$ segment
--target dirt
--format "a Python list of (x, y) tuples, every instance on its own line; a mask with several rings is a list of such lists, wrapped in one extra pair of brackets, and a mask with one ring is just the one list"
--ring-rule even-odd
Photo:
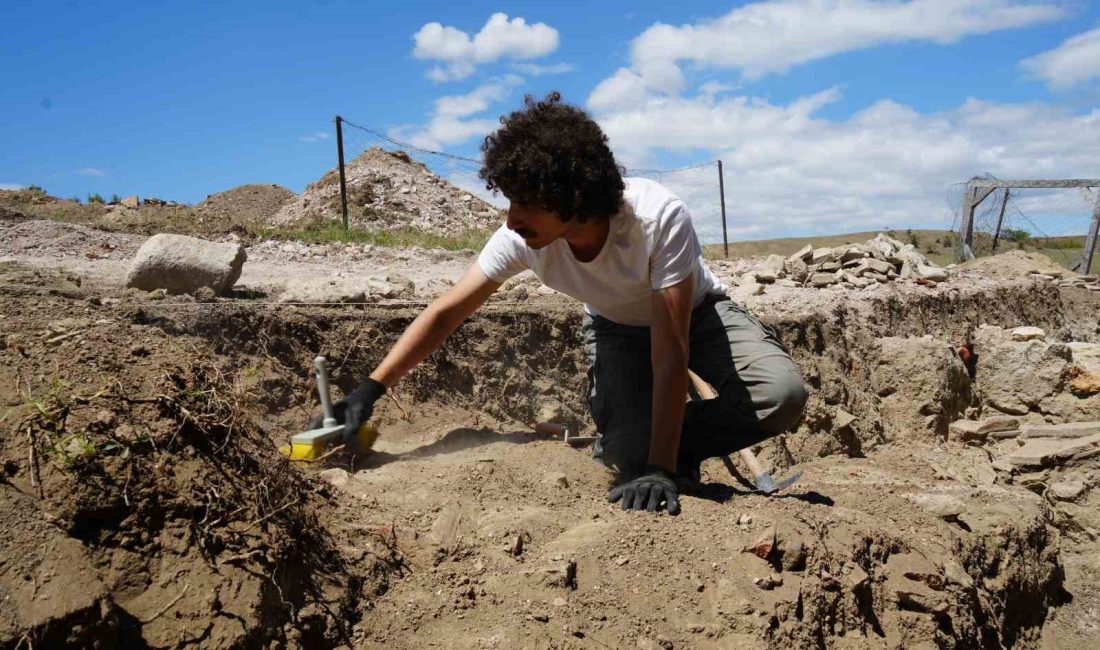
[[(533, 422), (552, 418), (589, 432), (577, 306), (526, 275), (517, 278), (381, 402), (376, 417), (383, 434), (374, 451), (356, 463), (339, 452), (319, 463), (292, 465), (276, 452), (316, 406), (309, 366), (318, 352), (329, 356), (336, 392), (348, 391), (380, 358), (419, 311), (416, 302), (334, 308), (279, 305), (270, 300), (288, 276), (405, 271), (416, 279), (418, 301), (440, 291), (473, 261), (468, 253), (255, 242), (236, 297), (205, 303), (122, 289), (119, 278), (142, 236), (10, 216), (0, 221), (0, 598), (11, 604), (0, 617), (0, 646), (271, 647), (1079, 647), (1094, 642), (1099, 629), (1093, 494), (1099, 473), (1090, 465), (1046, 471), (1042, 477), (997, 471), (993, 446), (966, 445), (945, 434), (948, 422), (983, 412), (987, 363), (963, 358), (981, 326), (1038, 325), (1052, 341), (1099, 341), (1096, 292), (962, 269), (934, 288), (902, 281), (860, 290), (769, 286), (763, 295), (733, 294), (779, 332), (810, 384), (812, 399), (800, 429), (756, 449), (775, 473), (805, 472), (795, 489), (777, 499), (750, 494), (715, 460), (704, 465), (704, 488), (677, 517), (624, 515), (604, 499), (611, 477), (583, 451), (533, 434)], [(727, 282), (756, 270), (757, 260), (714, 263)]]
[(961, 264), (960, 268), (972, 271), (976, 271), (988, 276), (999, 277), (1024, 277), (1030, 274), (1039, 274), (1060, 276), (1072, 274), (1041, 253), (1014, 250), (1006, 253), (988, 257), (984, 257)]
[(288, 189), (276, 184), (246, 184), (207, 196), (204, 200), (194, 206), (197, 211), (215, 218), (238, 220), (250, 223), (259, 223), (268, 222), (279, 210), (282, 206), (295, 197), (294, 193)]
[[(500, 211), (487, 203), (449, 183), (401, 151), (392, 152), (373, 146), (345, 165), (345, 181), (347, 189), (349, 222), (352, 226), (386, 230), (412, 228), (439, 235), (457, 236), (467, 232), (495, 229), (501, 222)], [(306, 188), (302, 194), (285, 205), (271, 220), (272, 225), (281, 226), (319, 221), (331, 223), (341, 219), (339, 176), (337, 169), (332, 169)]]

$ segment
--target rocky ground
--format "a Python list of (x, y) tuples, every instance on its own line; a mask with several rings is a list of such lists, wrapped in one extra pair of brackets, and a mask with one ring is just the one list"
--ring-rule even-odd
[[(166, 295), (124, 287), (129, 262), (145, 237), (11, 215), (0, 222), (0, 518), (0, 647), (75, 645), (173, 647), (662, 647), (1088, 647), (1100, 638), (1096, 504), (1098, 430), (1041, 427), (1100, 420), (1100, 297), (1089, 278), (1052, 277), (1030, 261), (1000, 260), (996, 276), (970, 264), (944, 270), (940, 281), (914, 274), (865, 285), (765, 282), (768, 259), (714, 262), (733, 294), (780, 332), (813, 393), (802, 426), (756, 451), (775, 473), (805, 472), (797, 486), (777, 499), (750, 494), (716, 460), (704, 465), (704, 491), (685, 498), (681, 517), (629, 515), (604, 501), (609, 475), (582, 451), (532, 432), (535, 421), (554, 420), (587, 429), (577, 306), (526, 276), (517, 278), (383, 402), (376, 417), (383, 433), (373, 453), (355, 462), (338, 453), (317, 463), (291, 465), (275, 451), (315, 408), (309, 364), (318, 352), (330, 357), (336, 391), (348, 390), (382, 356), (425, 300), (445, 289), (473, 261), (472, 253), (250, 241), (239, 285), (229, 296)], [(351, 302), (343, 308), (300, 303)]]

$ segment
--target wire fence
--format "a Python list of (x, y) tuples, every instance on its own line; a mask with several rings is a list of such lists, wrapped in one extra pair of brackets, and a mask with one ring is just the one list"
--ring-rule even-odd
[[(1099, 266), (1100, 258), (1095, 259), (1095, 231), (1100, 218), (1100, 187), (996, 187), (982, 200), (985, 188), (978, 188), (977, 194), (967, 195), (972, 189), (973, 182), (960, 185), (952, 202), (955, 213), (954, 229), (959, 240), (960, 257), (982, 257), (1016, 250), (1041, 253), (1065, 268), (1084, 273)], [(971, 232), (968, 242), (966, 210), (968, 201), (979, 201), (972, 209), (969, 228)], [(989, 176), (975, 180), (994, 184), (999, 180)], [(1009, 185), (1015, 181), (1000, 181)]]
[[(652, 179), (665, 186), (684, 201), (692, 215), (693, 223), (701, 242), (705, 244), (723, 243), (725, 231), (722, 181), (720, 177), (720, 160), (709, 160), (685, 166), (665, 169), (626, 168), (626, 176)], [(336, 121), (343, 126), (341, 135), (346, 162), (375, 146), (391, 151), (399, 151), (424, 164), (434, 173), (466, 191), (479, 196), (497, 207), (506, 207), (502, 196), (489, 196), (477, 175), (482, 163), (480, 159), (462, 156), (401, 140), (381, 130), (358, 124), (340, 117)]]

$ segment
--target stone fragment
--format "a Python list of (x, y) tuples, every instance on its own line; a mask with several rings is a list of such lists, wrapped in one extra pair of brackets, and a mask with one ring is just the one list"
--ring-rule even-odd
[(1078, 422), (1059, 424), (1030, 425), (1022, 427), (1019, 435), (1020, 439), (1025, 440), (1035, 438), (1081, 438), (1100, 434), (1100, 420), (1090, 422)]
[(819, 272), (824, 272), (831, 273), (839, 271), (841, 269), (841, 265), (839, 262), (831, 261), (827, 261), (820, 264), (816, 269)]
[(163, 289), (172, 294), (193, 293), (201, 287), (209, 287), (220, 295), (227, 294), (239, 277), (247, 257), (243, 245), (215, 243), (189, 236), (170, 234), (157, 234), (146, 240), (133, 258), (127, 278), (127, 286), (148, 291)]
[(137, 209), (140, 204), (140, 198), (136, 195), (131, 195), (121, 199), (120, 204), (124, 207)]
[(1045, 331), (1037, 327), (1024, 326), (1012, 329), (1010, 333), (1013, 340), (1018, 341), (1025, 341), (1037, 339), (1042, 340), (1046, 340), (1046, 335)]
[(1072, 366), (1069, 370), (1069, 384), (1070, 392), (1081, 397), (1085, 397), (1100, 393), (1100, 372), (1092, 372), (1081, 368), (1077, 366)]
[(544, 575), (543, 584), (547, 586), (573, 589), (577, 589), (577, 564), (575, 560), (571, 559), (566, 561), (556, 561), (543, 570)]
[(785, 271), (789, 278), (799, 282), (803, 282), (809, 274), (809, 267), (803, 259), (800, 258), (792, 260), (788, 259), (785, 265)]
[(854, 287), (862, 289), (875, 283), (873, 280), (866, 278), (850, 275), (846, 275), (844, 279), (846, 282)]
[(346, 486), (350, 478), (349, 472), (341, 468), (330, 468), (319, 472), (319, 478), (324, 481), (335, 487), (342, 487)]
[(836, 283), (837, 279), (835, 274), (819, 272), (813, 274), (810, 278), (811, 284), (815, 287), (825, 287)]
[(1019, 449), (1006, 457), (1007, 462), (1016, 467), (1047, 467), (1066, 463), (1076, 457), (1095, 451), (1100, 451), (1100, 433), (1086, 437), (1080, 438), (1031, 438)]
[(769, 526), (766, 530), (747, 546), (742, 551), (749, 552), (763, 559), (767, 559), (772, 553), (776, 545), (776, 529)]
[(865, 570), (857, 564), (853, 563), (846, 564), (842, 579), (842, 583), (848, 590), (853, 591), (861, 587), (869, 582), (869, 577)]
[(804, 262), (812, 258), (813, 248), (812, 244), (807, 244), (796, 252), (789, 256), (786, 261), (791, 262), (798, 260)]
[(781, 255), (773, 254), (768, 256), (762, 268), (756, 274), (757, 281), (764, 283), (773, 283), (778, 279), (783, 277), (785, 273), (785, 260)]
[(919, 505), (925, 510), (936, 517), (949, 521), (956, 519), (965, 509), (965, 504), (960, 498), (945, 494), (926, 493), (907, 495), (908, 499)]
[(547, 483), (560, 488), (569, 488), (569, 481), (565, 474), (561, 473), (553, 473), (548, 475), (546, 479)]
[(834, 430), (840, 430), (849, 428), (858, 418), (844, 410), (837, 407), (833, 420)]
[(1070, 349), (1072, 362), (1077, 366), (1093, 374), (1100, 374), (1100, 343), (1078, 342), (1075, 341), (1065, 344)]
[(764, 590), (770, 590), (783, 585), (783, 579), (781, 575), (773, 573), (767, 576), (754, 578), (753, 583), (758, 587)]
[(944, 269), (934, 266), (926, 264), (918, 264), (916, 267), (916, 272), (919, 277), (923, 279), (935, 282), (940, 282), (948, 280), (948, 274)]
[(1085, 491), (1086, 487), (1081, 481), (1063, 480), (1050, 485), (1049, 489), (1049, 493), (1055, 500), (1070, 501), (1075, 499)]
[(984, 440), (990, 433), (1012, 433), (1012, 436), (996, 436), (1000, 437), (1014, 437), (1019, 427), (1019, 423), (1017, 419), (1010, 416), (994, 416), (980, 420), (960, 420), (949, 424), (949, 433), (961, 440)]
[(827, 247), (820, 247), (822, 248), (817, 248), (812, 251), (809, 262), (813, 264), (816, 264), (831, 258), (834, 253), (834, 249)]
[(615, 564), (620, 567), (625, 565), (629, 562), (629, 558), (625, 556), (621, 556), (615, 559)]

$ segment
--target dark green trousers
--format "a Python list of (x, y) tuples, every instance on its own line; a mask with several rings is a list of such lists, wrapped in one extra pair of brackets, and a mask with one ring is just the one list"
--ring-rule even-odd
[[(697, 463), (706, 458), (727, 455), (795, 427), (799, 423), (808, 395), (797, 367), (771, 327), (766, 326), (725, 295), (713, 295), (692, 311), (690, 327), (689, 368), (718, 391), (717, 399), (687, 403), (680, 447), (680, 463)], [(599, 434), (593, 455), (606, 464), (625, 473), (634, 473), (647, 464), (652, 418), (652, 373), (650, 328), (622, 325), (604, 318), (585, 316), (581, 329), (589, 362), (589, 406)]]

